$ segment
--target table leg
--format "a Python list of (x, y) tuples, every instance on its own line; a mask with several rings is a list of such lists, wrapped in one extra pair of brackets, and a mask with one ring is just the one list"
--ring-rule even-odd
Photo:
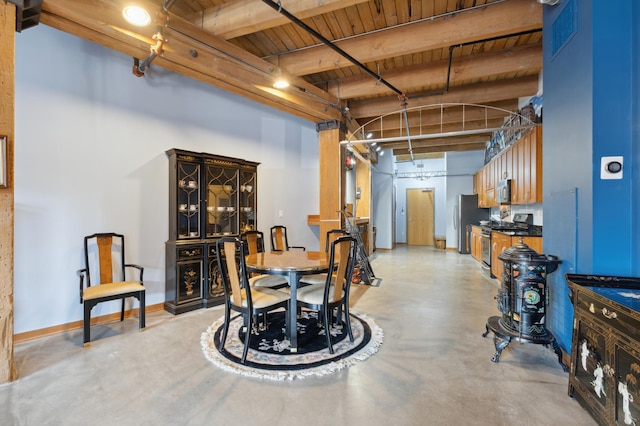
[(297, 352), (297, 289), (298, 281), (299, 277), (296, 271), (290, 271), (289, 274), (288, 279), (290, 287), (290, 298), (289, 321), (290, 326), (289, 329), (290, 352), (295, 353)]

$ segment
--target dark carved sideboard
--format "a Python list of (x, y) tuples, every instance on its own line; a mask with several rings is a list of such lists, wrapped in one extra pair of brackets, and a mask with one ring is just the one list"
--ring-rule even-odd
[(569, 394), (584, 406), (600, 424), (613, 425), (620, 425), (640, 423), (640, 278), (566, 274), (574, 311), (574, 315), (569, 386)]

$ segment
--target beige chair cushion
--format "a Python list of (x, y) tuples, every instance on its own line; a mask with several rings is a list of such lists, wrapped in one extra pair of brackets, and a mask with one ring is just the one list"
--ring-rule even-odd
[[(287, 300), (291, 297), (288, 293), (275, 290), (268, 288), (256, 288), (251, 293), (253, 305), (254, 308), (261, 308), (276, 304), (283, 301)], [(246, 299), (247, 298), (243, 297), (243, 306), (246, 306)]]
[(322, 273), (320, 274), (313, 274), (304, 276), (300, 278), (300, 282), (303, 283), (313, 285), (317, 285), (322, 284), (323, 286), (326, 282), (327, 277), (327, 273)]
[[(324, 286), (309, 286), (298, 289), (297, 296), (297, 300), (305, 303), (319, 305), (323, 304), (324, 290)], [(332, 285), (329, 290), (329, 301), (333, 301), (335, 287)]]
[(117, 282), (115, 283), (107, 283), (89, 287), (83, 290), (83, 300), (88, 300), (105, 297), (137, 291), (145, 290), (144, 286), (138, 282)]
[(263, 274), (265, 275), (259, 275), (249, 278), (249, 283), (252, 288), (266, 288), (278, 286), (287, 285), (288, 281), (282, 276)]

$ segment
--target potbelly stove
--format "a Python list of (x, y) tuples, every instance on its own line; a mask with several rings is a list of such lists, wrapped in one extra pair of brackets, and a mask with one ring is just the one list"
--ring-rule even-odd
[(497, 297), (497, 304), (502, 316), (493, 316), (488, 319), (486, 325), (485, 338), (491, 330), (494, 334), (494, 343), (496, 352), (492, 358), (493, 362), (498, 363), (503, 350), (514, 340), (526, 343), (542, 344), (546, 346), (551, 345), (565, 371), (569, 371), (562, 362), (562, 353), (553, 336), (545, 327), (545, 314), (548, 297), (546, 278), (547, 274), (555, 271), (560, 261), (556, 256), (539, 254), (527, 246), (521, 239), (519, 243), (497, 256), (503, 263), (501, 287)]

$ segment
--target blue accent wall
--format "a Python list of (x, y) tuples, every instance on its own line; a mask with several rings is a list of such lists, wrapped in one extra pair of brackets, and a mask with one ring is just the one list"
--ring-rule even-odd
[[(640, 178), (638, 172), (640, 165), (639, 151), (640, 57), (640, 6), (636, 0), (619, 0), (612, 2), (585, 0), (565, 0), (557, 6), (544, 6), (543, 65), (544, 116), (543, 131), (544, 253), (559, 255), (563, 263), (557, 271), (548, 276), (550, 298), (547, 315), (547, 325), (565, 351), (570, 352), (573, 316), (565, 277), (565, 273), (640, 276)], [(559, 48), (553, 45), (553, 27), (559, 16), (566, 21), (567, 15), (561, 15), (566, 7), (573, 8), (575, 31)], [(601, 180), (600, 175), (601, 156), (624, 156), (623, 180)]]

